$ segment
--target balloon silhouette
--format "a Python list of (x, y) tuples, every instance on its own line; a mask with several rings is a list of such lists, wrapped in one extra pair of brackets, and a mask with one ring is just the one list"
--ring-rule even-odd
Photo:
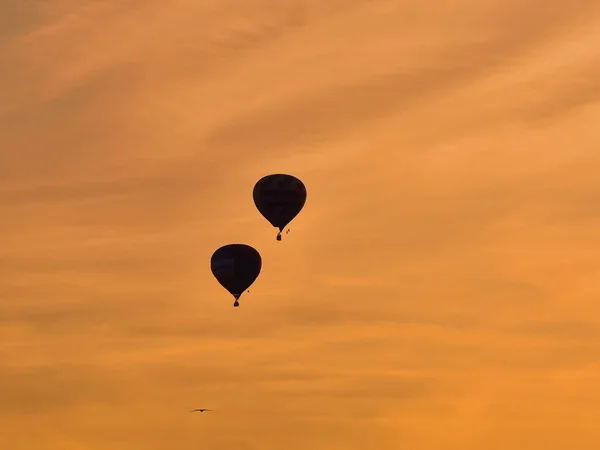
[(306, 201), (307, 193), (306, 189), (302, 181), (293, 176), (285, 174), (272, 174), (261, 178), (256, 184), (253, 190), (253, 196), (254, 202), (258, 210), (269, 222), (273, 226), (279, 229), (277, 240), (281, 241), (281, 233), (286, 226), (297, 216), (304, 206)]
[(239, 299), (243, 292), (249, 288), (257, 278), (260, 273), (262, 265), (262, 259), (258, 251), (252, 247), (244, 244), (230, 244), (217, 249), (213, 254), (211, 258), (211, 271), (219, 283), (235, 297), (234, 307), (239, 307)]

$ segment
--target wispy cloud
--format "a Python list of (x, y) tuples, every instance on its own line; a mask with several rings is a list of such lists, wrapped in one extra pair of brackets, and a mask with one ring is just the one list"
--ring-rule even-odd
[[(597, 276), (598, 104), (597, 92), (598, 2), (504, 2), (465, 0), (429, 8), (416, 2), (369, 1), (173, 1), (56, 1), (43, 3), (7, 1), (0, 8), (0, 206), (0, 392), (1, 449), (159, 449), (200, 445), (218, 449), (309, 448), (313, 449), (480, 448), (583, 449), (600, 442), (594, 416), (598, 401)], [(308, 185), (308, 203), (282, 242), (252, 204), (252, 184), (267, 172), (293, 172)], [(210, 254), (228, 242), (250, 243), (263, 255), (263, 270), (237, 309), (209, 271)], [(194, 407), (214, 408), (214, 414), (190, 415)]]

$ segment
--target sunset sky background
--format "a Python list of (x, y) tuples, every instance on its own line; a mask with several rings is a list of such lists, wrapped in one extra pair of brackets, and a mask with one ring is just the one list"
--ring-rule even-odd
[[(600, 4), (597, 0), (463, 0), (423, 2), (419, 0), (2, 0), (0, 10), (0, 450), (402, 450), (597, 450), (600, 446)], [(307, 204), (281, 242), (251, 201), (255, 181), (278, 171), (302, 178), (308, 190)], [(263, 271), (238, 309), (209, 271), (211, 253), (229, 242), (250, 244), (263, 254)], [(189, 414), (198, 407), (215, 409), (214, 413)]]

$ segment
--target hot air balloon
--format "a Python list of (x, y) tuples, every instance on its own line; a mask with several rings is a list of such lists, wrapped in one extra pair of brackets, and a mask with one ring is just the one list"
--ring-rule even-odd
[(261, 270), (262, 264), (262, 260), (259, 252), (252, 247), (244, 244), (230, 244), (217, 249), (211, 257), (211, 270), (218, 282), (235, 297), (234, 307), (239, 307), (239, 299), (243, 292), (249, 288), (257, 278)]
[(297, 178), (293, 176), (285, 174), (273, 174), (261, 178), (256, 184), (253, 191), (253, 197), (255, 205), (259, 211), (273, 226), (278, 228), (277, 240), (281, 241), (281, 233), (286, 226), (297, 216), (302, 209), (306, 201), (307, 192), (303, 183)]

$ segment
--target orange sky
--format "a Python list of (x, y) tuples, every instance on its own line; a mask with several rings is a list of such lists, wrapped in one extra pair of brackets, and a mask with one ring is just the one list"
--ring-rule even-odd
[[(600, 3), (596, 0), (463, 0), (424, 2), (413, 0), (51, 0), (4, 0), (0, 7), (0, 353), (0, 450), (143, 450), (207, 448), (215, 450), (593, 450), (600, 448), (600, 295), (598, 247), (600, 243)], [(251, 201), (254, 182), (271, 172), (293, 173), (307, 184), (308, 202), (281, 242)], [(263, 271), (237, 310), (209, 271), (210, 256), (221, 245), (237, 242), (254, 245), (263, 255)], [(215, 409), (213, 414), (189, 414), (197, 406)]]

